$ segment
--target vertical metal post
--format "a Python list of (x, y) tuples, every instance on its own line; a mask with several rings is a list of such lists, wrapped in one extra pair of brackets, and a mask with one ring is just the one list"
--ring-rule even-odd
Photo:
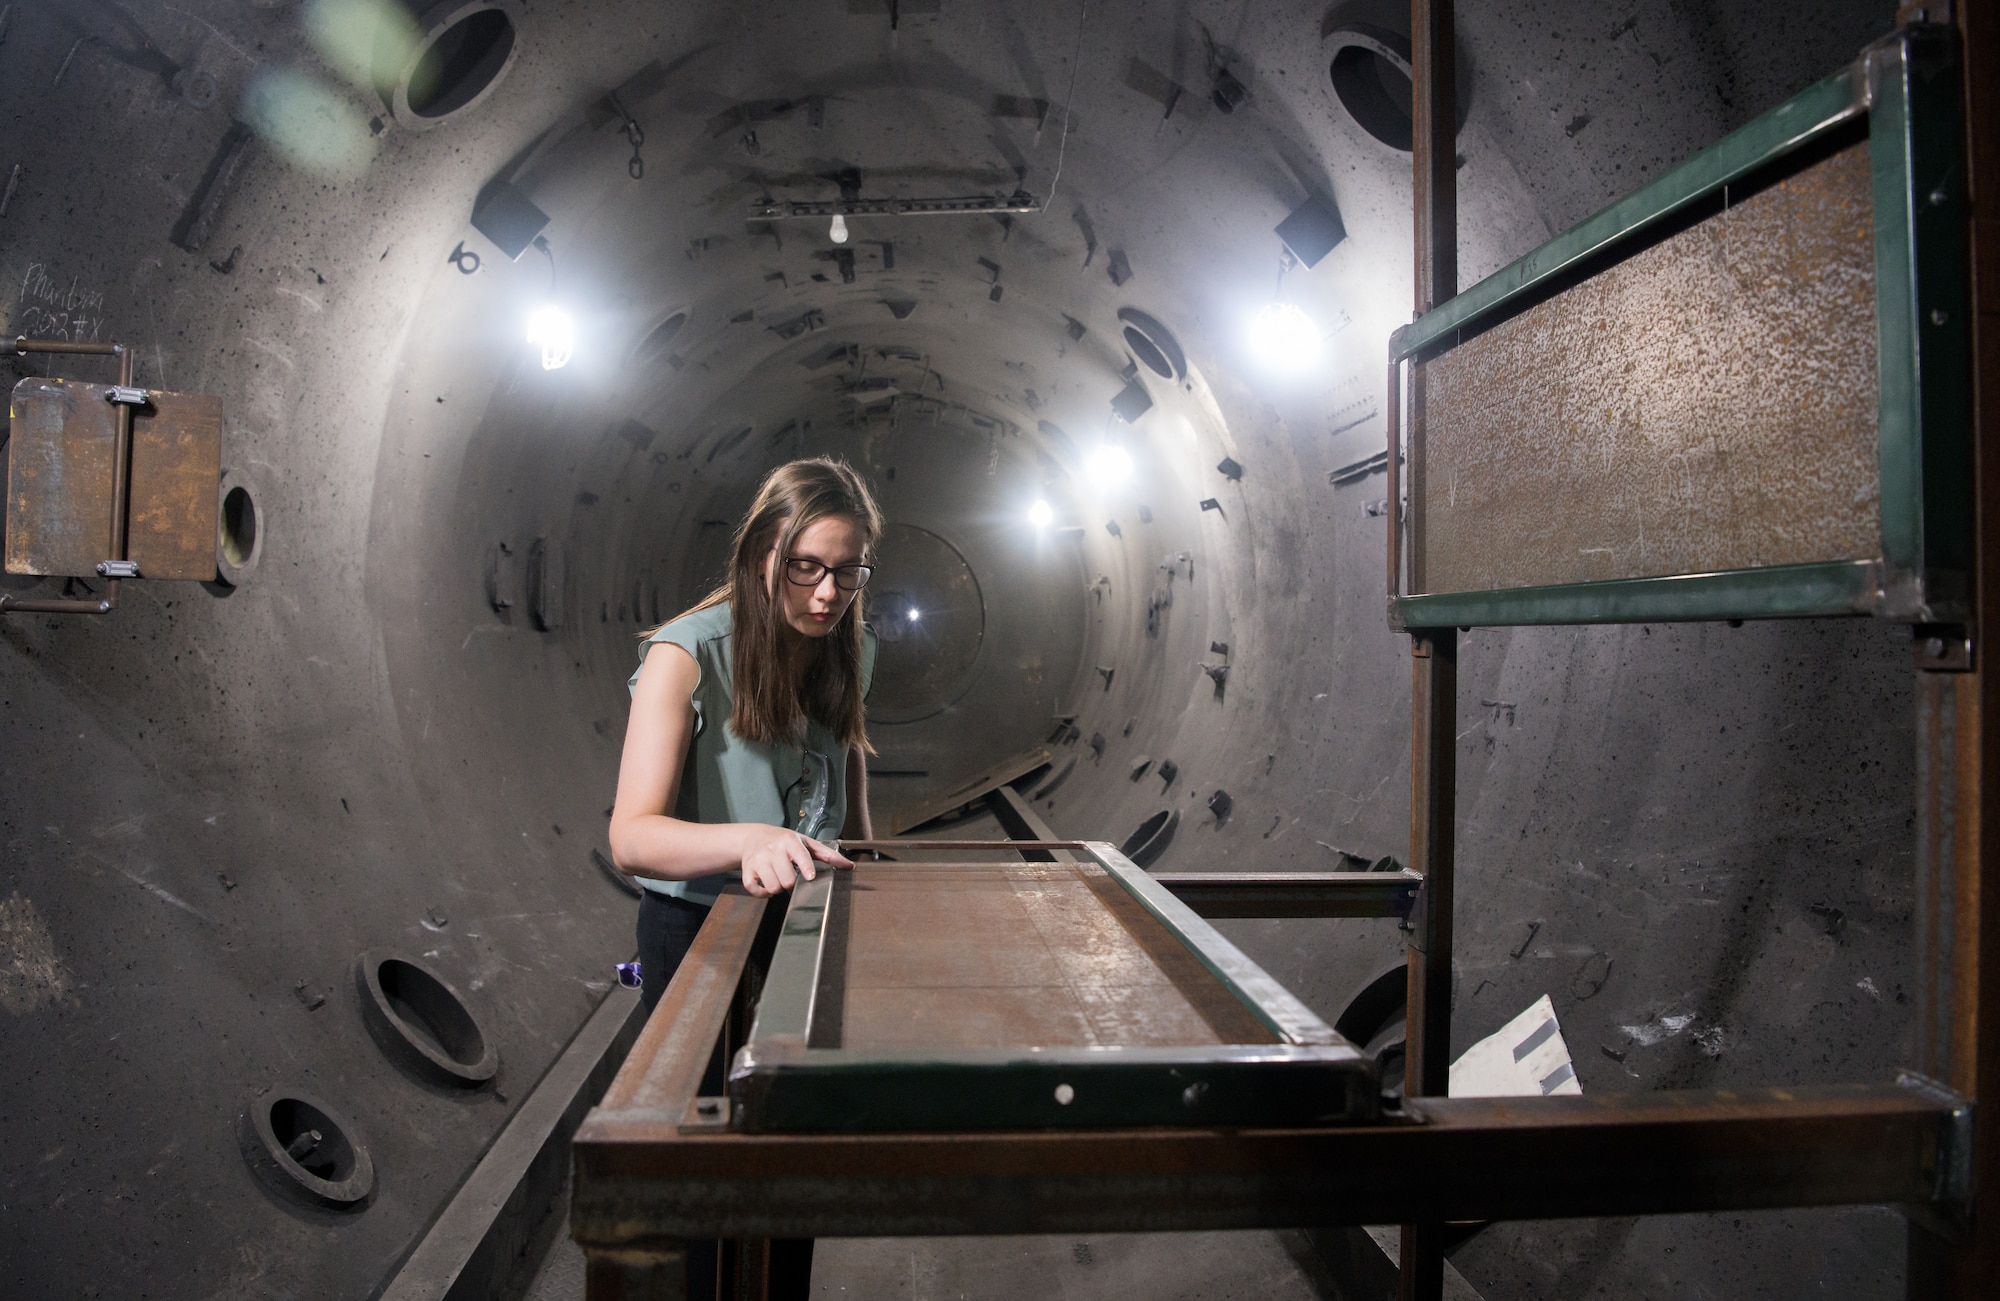
[[(1983, 829), (2000, 825), (2000, 664), (1993, 655), (2000, 642), (2000, 125), (2000, 15), (1990, 3), (1929, 7), (1915, 18), (1958, 23), (1964, 79), (1972, 307), (1972, 433), (1975, 485), (1976, 572), (1969, 672), (1918, 671), (1917, 1025), (1915, 1051), (1917, 1068), (1988, 1107), (2000, 1099), (2000, 838), (1988, 842)], [(2000, 1197), (2000, 1127), (1984, 1116), (1973, 1126), (1971, 1182), (1975, 1199), (1969, 1232), (1955, 1241), (1914, 1220), (1911, 1224), (1907, 1295), (1965, 1301), (1988, 1295), (2000, 1271)]]
[[(1405, 1092), (1412, 1097), (1447, 1093), (1450, 1046), (1455, 779), (1456, 629), (1425, 631), (1413, 636), (1411, 868), (1425, 877), (1409, 953)], [(1455, 295), (1457, 278), (1455, 44), (1453, 0), (1412, 0), (1414, 256), (1415, 310), (1420, 315)], [(1399, 1295), (1402, 1301), (1440, 1301), (1443, 1283), (1442, 1223), (1403, 1225)], [(1426, 403), (1424, 366), (1416, 362), (1410, 370), (1411, 474), (1416, 475)]]

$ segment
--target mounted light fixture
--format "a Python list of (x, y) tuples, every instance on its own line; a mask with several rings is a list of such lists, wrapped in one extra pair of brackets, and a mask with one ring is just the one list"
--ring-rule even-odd
[(1295, 304), (1281, 300), (1269, 303), (1259, 311), (1250, 326), (1250, 343), (1253, 352), (1261, 363), (1274, 370), (1289, 372), (1302, 371), (1318, 359), (1323, 341), (1320, 331), (1309, 315)]
[(565, 310), (552, 304), (545, 304), (530, 314), (526, 327), (527, 342), (540, 347), (542, 367), (546, 370), (560, 369), (572, 359), (575, 340), (575, 323)]
[(848, 228), (843, 214), (836, 212), (832, 215), (829, 231), (829, 237), (834, 244), (844, 244), (848, 241), (849, 235)]
[(1050, 504), (1046, 500), (1038, 499), (1028, 508), (1028, 519), (1031, 525), (1038, 530), (1047, 528), (1053, 521), (1054, 512)]
[(1132, 458), (1125, 448), (1116, 444), (1105, 444), (1094, 450), (1085, 461), (1085, 472), (1092, 481), (1103, 487), (1113, 487), (1129, 479), (1135, 467)]

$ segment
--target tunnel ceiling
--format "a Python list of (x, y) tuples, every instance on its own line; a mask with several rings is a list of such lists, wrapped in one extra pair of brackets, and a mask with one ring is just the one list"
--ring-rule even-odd
[[(1407, 834), (1407, 649), (1383, 624), (1379, 451), (1386, 335), (1410, 315), (1409, 165), (1394, 111), (1409, 18), (1397, 4), (529, 1), (424, 6), (273, 0), (0, 2), (0, 305), (5, 331), (133, 342), (140, 384), (222, 397), (231, 584), (142, 584), (114, 617), (0, 622), (8, 771), (0, 799), (0, 1022), (11, 1043), (0, 1137), (0, 1292), (187, 1296), (370, 1295), (599, 999), (630, 945), (632, 905), (602, 855), (637, 634), (700, 596), (762, 471), (793, 455), (842, 454), (869, 474), (892, 522), (872, 618), (894, 617), (874, 735), (877, 807), (914, 809), (976, 775), (1049, 753), (1028, 791), (1061, 832), (1115, 840), (1153, 826), (1165, 867), (1317, 868), (1402, 851)], [(1475, 633), (1465, 650), (1460, 1035), (1466, 1043), (1551, 992), (1586, 1089), (1861, 1078), (1898, 1060), (1907, 951), (1908, 688), (1901, 649), (1881, 628), (1809, 626)], [(1891, 22), (1886, 4), (1723, 7), (1644, 2), (1620, 10), (1567, 2), (1461, 6), (1461, 282), (1484, 276), (1844, 62)], [(1494, 1229), (1465, 1265), (1496, 1299), (1644, 1279), (1739, 1294), (1776, 1259), (1824, 1259), (1833, 1295), (1887, 1295), (1898, 1228), (1856, 1211), (1750, 1222)], [(1235, 924), (1230, 935), (1329, 1018), (1403, 952), (1394, 923)], [(384, 970), (449, 986), (477, 1019), (483, 1077), (443, 1075), (370, 1029)], [(300, 1203), (255, 1156), (319, 1106), (367, 1143), (375, 1182), (346, 1210)], [(752, 205), (837, 201), (1027, 195), (1030, 211), (901, 217), (759, 219)], [(1299, 373), (1267, 365), (1251, 326), (1278, 299), (1318, 324), (1325, 348)], [(524, 322), (553, 303), (577, 325), (568, 364), (547, 370)], [(105, 378), (94, 362), (7, 360), (8, 374)], [(1129, 452), (1131, 478), (1107, 488), (1087, 468), (1106, 444)], [(7, 576), (8, 590), (54, 595), (63, 583)]]

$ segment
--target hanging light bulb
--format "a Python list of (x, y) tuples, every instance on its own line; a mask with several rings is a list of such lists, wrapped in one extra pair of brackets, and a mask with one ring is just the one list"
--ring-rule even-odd
[(573, 354), (575, 335), (574, 322), (567, 312), (551, 304), (545, 304), (529, 315), (526, 330), (527, 341), (540, 348), (543, 368), (549, 370), (561, 368), (569, 362)]
[(843, 215), (837, 212), (833, 215), (829, 231), (829, 238), (836, 244), (845, 244), (849, 237), (848, 229)]

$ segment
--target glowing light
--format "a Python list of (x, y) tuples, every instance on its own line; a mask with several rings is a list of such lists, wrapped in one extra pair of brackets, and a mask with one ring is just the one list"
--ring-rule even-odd
[(914, 623), (918, 622), (921, 616), (919, 611), (912, 607), (907, 613), (907, 618), (909, 622)]
[(829, 231), (829, 238), (836, 244), (845, 244), (850, 236), (843, 214), (835, 213), (832, 218)]
[(540, 347), (543, 368), (549, 370), (561, 368), (569, 362), (573, 354), (575, 338), (574, 322), (567, 312), (553, 305), (543, 305), (532, 313), (528, 319), (526, 331), (527, 342)]
[(1028, 511), (1029, 522), (1037, 529), (1047, 528), (1053, 521), (1053, 509), (1047, 501), (1038, 499), (1030, 507)]
[(1121, 445), (1109, 444), (1098, 448), (1088, 456), (1085, 466), (1086, 474), (1094, 481), (1103, 486), (1114, 486), (1123, 482), (1131, 476), (1134, 466), (1131, 456)]
[(1270, 303), (1260, 310), (1250, 326), (1250, 341), (1252, 349), (1261, 362), (1272, 369), (1293, 372), (1304, 370), (1319, 359), (1323, 341), (1319, 328), (1303, 310), (1294, 304), (1279, 301)]

